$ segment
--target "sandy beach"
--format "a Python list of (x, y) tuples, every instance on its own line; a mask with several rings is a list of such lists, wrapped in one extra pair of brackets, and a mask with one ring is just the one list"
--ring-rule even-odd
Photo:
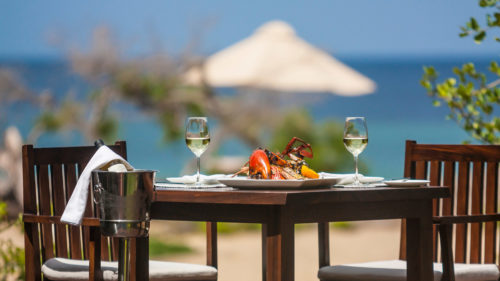
[[(330, 253), (332, 264), (340, 264), (354, 262), (360, 262), (384, 259), (397, 259), (399, 252), (400, 220), (388, 220), (386, 221), (366, 221), (352, 223), (352, 227), (345, 229), (332, 228), (330, 235), (331, 243)], [(219, 281), (250, 281), (261, 280), (261, 237), (259, 231), (246, 231), (229, 234), (220, 234), (218, 239), (219, 267)], [(316, 225), (302, 225), (297, 229), (295, 235), (295, 281), (309, 281), (318, 280), (316, 276), (318, 267), (318, 244)], [(190, 233), (170, 238), (176, 241), (181, 241), (195, 249), (195, 253), (168, 257), (166, 260), (205, 264), (205, 241), (204, 235), (200, 233), (194, 234)], [(171, 228), (155, 222), (151, 227), (153, 236), (160, 237), (162, 231)], [(164, 235), (165, 239), (169, 239), (168, 235)]]

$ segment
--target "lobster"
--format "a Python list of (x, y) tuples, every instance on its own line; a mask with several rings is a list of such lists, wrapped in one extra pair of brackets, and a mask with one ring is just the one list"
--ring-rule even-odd
[(312, 158), (313, 156), (311, 145), (299, 138), (293, 137), (281, 153), (274, 153), (267, 149), (259, 148), (253, 151), (248, 161), (235, 175), (243, 173), (247, 173), (250, 178), (263, 179), (292, 179), (315, 178), (319, 177), (315, 171), (309, 168), (304, 160), (304, 157)]

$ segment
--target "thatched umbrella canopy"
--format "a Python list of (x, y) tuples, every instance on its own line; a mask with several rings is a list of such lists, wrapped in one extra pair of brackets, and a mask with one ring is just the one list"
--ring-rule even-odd
[(294, 29), (286, 23), (281, 21), (272, 21), (261, 26), (251, 36), (236, 43), (222, 50), (207, 58), (201, 66), (190, 69), (185, 76), (188, 83), (198, 84), (204, 82), (213, 87), (236, 87), (253, 88), (283, 92), (327, 92), (344, 96), (354, 96), (372, 93), (376, 87), (375, 83), (355, 70), (347, 66), (319, 48), (313, 46), (296, 35)]

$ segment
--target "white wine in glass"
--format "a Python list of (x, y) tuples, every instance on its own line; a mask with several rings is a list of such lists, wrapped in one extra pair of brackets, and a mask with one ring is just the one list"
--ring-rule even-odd
[(190, 117), (187, 119), (185, 135), (186, 144), (190, 150), (194, 153), (197, 159), (197, 171), (196, 184), (199, 185), (200, 183), (200, 158), (207, 148), (210, 142), (210, 136), (206, 117)]
[(210, 142), (210, 137), (200, 138), (191, 137), (186, 137), (186, 143), (189, 149), (198, 157), (200, 157), (206, 149), (207, 149)]
[(355, 171), (354, 182), (350, 186), (362, 186), (359, 180), (358, 169), (358, 157), (360, 153), (364, 150), (368, 143), (368, 132), (365, 119), (364, 117), (347, 117), (345, 123), (343, 141), (346, 148), (354, 157), (355, 163)]

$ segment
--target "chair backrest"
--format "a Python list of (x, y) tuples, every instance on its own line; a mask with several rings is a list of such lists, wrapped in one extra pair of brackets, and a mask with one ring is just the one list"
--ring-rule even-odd
[[(458, 263), (498, 263), (499, 250), (497, 245), (499, 212), (498, 208), (500, 145), (448, 145), (418, 144), (414, 141), (406, 141), (404, 176), (410, 178), (430, 180), (430, 185), (435, 186), (441, 185), (450, 187), (451, 197), (443, 199), (435, 199), (433, 203), (433, 215), (435, 221), (448, 221), (454, 224), (452, 235), (454, 239), (454, 260)], [(435, 225), (433, 230), (434, 250), (434, 258), (435, 262), (442, 261), (443, 255), (438, 239), (438, 230)], [(400, 258), (404, 260), (406, 251), (405, 244), (406, 228), (403, 222), (401, 230), (401, 237)]]
[[(23, 186), (24, 216), (30, 220), (24, 219), (25, 234), (26, 280), (41, 280), (41, 264), (52, 257), (61, 257), (75, 259), (90, 259), (90, 249), (89, 245), (90, 235), (89, 224), (76, 227), (61, 224), (59, 220), (72, 193), (79, 176), (97, 149), (95, 146), (75, 147), (35, 148), (31, 145), (24, 145), (22, 150), (23, 164)], [(110, 239), (101, 236), (101, 260), (118, 260), (118, 246), (117, 239)], [(94, 226), (96, 220), (94, 200), (90, 189), (86, 210), (84, 214), (84, 219), (93, 218)], [(109, 146), (112, 150), (126, 159), (126, 142), (118, 141), (113, 145)]]

